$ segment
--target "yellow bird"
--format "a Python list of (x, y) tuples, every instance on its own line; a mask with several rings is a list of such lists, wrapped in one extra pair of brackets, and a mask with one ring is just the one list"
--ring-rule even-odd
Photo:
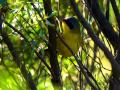
[[(71, 17), (63, 19), (62, 24), (62, 29), (63, 31), (61, 35), (60, 33), (60, 35), (67, 45), (72, 49), (75, 54), (77, 53), (81, 44), (82, 38), (81, 37), (80, 30), (80, 26), (78, 20), (74, 17)], [(61, 42), (59, 38), (57, 38), (57, 49), (58, 53), (62, 55), (64, 57), (68, 57), (73, 55), (71, 53), (66, 46)]]

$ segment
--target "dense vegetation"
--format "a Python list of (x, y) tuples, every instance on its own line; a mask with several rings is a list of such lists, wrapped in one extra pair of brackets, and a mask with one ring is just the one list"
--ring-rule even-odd
[[(120, 55), (120, 34), (119, 36), (120, 30), (120, 0), (0, 0), (0, 73), (0, 90), (54, 90), (52, 89), (59, 90), (116, 90), (120, 89)], [(59, 32), (62, 28), (61, 27), (61, 21), (66, 17), (72, 17), (72, 16), (76, 17), (80, 24), (80, 33), (82, 37), (82, 45), (80, 48), (78, 55), (76, 55), (72, 51), (69, 46), (66, 45), (71, 52), (72, 53), (72, 57), (63, 57), (57, 53), (56, 44), (56, 38), (59, 38), (61, 41), (61, 43), (65, 43), (63, 39), (59, 36)]]

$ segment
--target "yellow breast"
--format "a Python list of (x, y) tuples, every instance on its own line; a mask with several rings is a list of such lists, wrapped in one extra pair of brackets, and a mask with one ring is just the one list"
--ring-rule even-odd
[[(64, 22), (62, 22), (62, 26), (63, 32), (61, 35), (61, 36), (68, 46), (72, 49), (75, 54), (77, 53), (81, 43), (81, 39), (80, 30), (79, 29), (77, 30), (70, 30), (70, 29), (66, 23)], [(66, 46), (61, 42), (59, 38), (57, 40), (57, 49), (60, 54), (65, 57), (72, 56), (71, 52), (70, 52)]]

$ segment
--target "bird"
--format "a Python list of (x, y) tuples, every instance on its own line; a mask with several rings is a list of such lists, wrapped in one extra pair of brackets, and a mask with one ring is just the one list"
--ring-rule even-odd
[[(66, 17), (68, 18), (64, 18), (62, 21), (61, 28), (62, 26), (62, 34), (61, 32), (60, 36), (64, 41), (72, 50), (76, 55), (82, 42), (82, 38), (80, 32), (80, 25), (78, 20), (74, 17)], [(72, 56), (72, 54), (68, 48), (63, 44), (59, 38), (57, 38), (57, 49), (58, 53), (62, 55), (64, 57), (68, 57)]]

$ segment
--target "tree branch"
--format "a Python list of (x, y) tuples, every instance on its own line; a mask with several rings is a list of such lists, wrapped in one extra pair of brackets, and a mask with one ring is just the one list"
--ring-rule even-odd
[[(52, 79), (53, 86), (57, 86), (56, 85), (61, 87), (62, 86), (61, 79), (61, 74), (59, 64), (57, 59), (56, 46), (56, 26), (52, 26), (48, 25), (49, 40), (48, 51), (49, 49), (50, 57), (50, 62), (51, 68), (53, 72), (53, 76), (52, 74), (53, 78)], [(55, 20), (53, 16), (51, 17), (49, 17), (52, 13), (52, 11), (51, 0), (43, 0), (44, 5), (45, 13), (48, 17), (48, 19), (49, 22), (55, 25), (55, 23), (56, 25)]]
[(102, 52), (103, 51), (105, 55), (108, 59), (110, 62), (112, 66), (113, 71), (117, 74), (116, 75), (120, 76), (120, 66), (119, 65), (115, 60), (113, 56), (109, 50), (107, 48), (98, 38), (93, 32), (92, 28), (90, 26), (87, 22), (83, 17), (81, 13), (80, 13), (77, 5), (74, 0), (70, 0), (71, 2), (71, 4), (75, 13), (80, 21), (84, 27), (85, 29), (86, 27), (87, 32), (94, 42), (95, 43), (100, 47), (101, 50), (102, 48)]
[(109, 22), (109, 18), (110, 6), (110, 0), (107, 0), (106, 9), (106, 18)]
[(114, 0), (110, 0), (111, 2), (112, 7), (114, 11), (116, 19), (118, 24), (119, 30), (119, 35), (120, 33), (120, 15), (118, 7), (117, 9), (116, 1)]
[[(9, 23), (6, 21), (3, 22), (12, 29), (15, 31), (13, 32), (16, 32), (28, 43), (31, 48), (32, 48), (32, 45), (31, 44), (25, 36), (18, 30)], [(47, 64), (45, 59), (44, 59), (42, 55), (40, 55), (34, 48), (34, 51), (37, 56), (48, 69), (51, 73), (52, 73), (51, 69), (48, 64)]]
[(118, 42), (119, 44), (119, 36), (118, 35), (114, 30), (112, 26), (103, 14), (100, 9), (98, 2), (98, 0), (85, 0), (85, 4), (86, 3), (89, 10), (92, 14), (95, 19), (95, 21), (96, 19), (99, 25), (101, 30), (105, 36), (107, 39), (108, 37), (108, 39), (114, 48), (115, 50), (119, 47)]
[[(20, 59), (19, 55), (15, 49), (13, 45), (6, 32), (2, 30), (2, 23), (0, 23), (0, 32), (4, 42), (5, 42), (9, 49), (13, 57), (14, 62), (16, 63), (20, 70), (22, 74), (25, 79), (31, 90), (37, 90), (37, 88), (32, 78), (32, 76), (30, 72), (28, 72), (25, 66)], [(1, 21), (2, 21), (1, 17), (0, 20)]]

